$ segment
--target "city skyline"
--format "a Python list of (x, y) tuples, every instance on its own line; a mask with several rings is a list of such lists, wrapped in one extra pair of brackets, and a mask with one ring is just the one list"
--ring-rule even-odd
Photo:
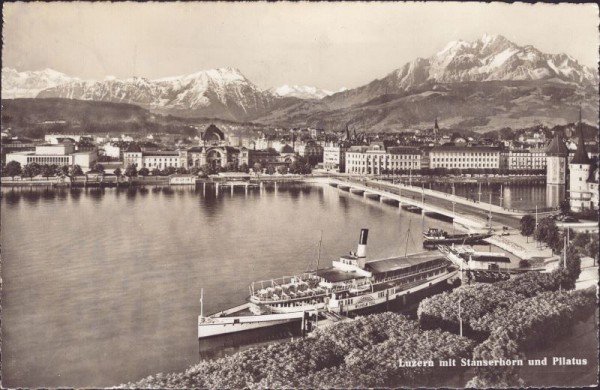
[(503, 35), (520, 46), (532, 45), (547, 53), (567, 53), (581, 63), (595, 68), (598, 60), (598, 8), (593, 5), (564, 5), (399, 3), (303, 4), (229, 3), (156, 4), (59, 3), (13, 3), (4, 6), (4, 65), (21, 71), (51, 68), (77, 78), (101, 80), (108, 76), (123, 78), (139, 76), (151, 79), (192, 73), (202, 70), (224, 67), (237, 68), (261, 88), (266, 89), (286, 84), (307, 85), (330, 90), (356, 87), (381, 77), (418, 57), (429, 57), (454, 40), (474, 41), (484, 34)]

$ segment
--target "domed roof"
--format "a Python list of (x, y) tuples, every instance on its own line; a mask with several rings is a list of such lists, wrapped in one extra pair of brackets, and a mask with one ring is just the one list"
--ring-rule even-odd
[(202, 139), (206, 141), (220, 141), (224, 140), (224, 134), (218, 127), (213, 124), (211, 124), (205, 131), (202, 136)]

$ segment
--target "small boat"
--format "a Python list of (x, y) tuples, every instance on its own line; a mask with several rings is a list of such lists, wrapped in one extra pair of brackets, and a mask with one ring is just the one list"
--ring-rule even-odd
[(491, 237), (492, 234), (483, 233), (465, 234), (450, 234), (441, 229), (434, 228), (430, 228), (425, 232), (423, 232), (423, 247), (429, 249), (435, 249), (439, 245), (462, 244), (469, 245), (482, 244), (484, 239)]
[(412, 205), (408, 205), (403, 207), (404, 210), (415, 213), (421, 213), (422, 211), (422, 209), (420, 207)]

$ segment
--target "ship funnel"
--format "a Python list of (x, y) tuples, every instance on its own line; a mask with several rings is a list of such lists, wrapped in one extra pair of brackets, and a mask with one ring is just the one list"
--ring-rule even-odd
[(362, 258), (366, 257), (366, 250), (367, 246), (368, 234), (369, 230), (365, 228), (361, 229), (359, 241), (357, 250), (356, 255), (358, 258)]

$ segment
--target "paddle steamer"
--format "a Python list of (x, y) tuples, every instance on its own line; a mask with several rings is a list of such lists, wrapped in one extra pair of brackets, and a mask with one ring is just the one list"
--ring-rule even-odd
[(322, 312), (345, 314), (368, 307), (381, 305), (392, 300), (449, 280), (457, 275), (459, 269), (440, 253), (434, 252), (425, 252), (397, 257), (373, 260), (367, 260), (367, 249), (368, 229), (361, 229), (357, 250), (332, 262), (332, 267), (304, 273), (304, 274), (252, 283), (249, 288), (250, 295), (247, 303), (209, 316), (200, 315), (198, 322), (198, 335), (199, 339), (236, 332), (283, 324), (302, 320), (306, 313), (316, 314)]

